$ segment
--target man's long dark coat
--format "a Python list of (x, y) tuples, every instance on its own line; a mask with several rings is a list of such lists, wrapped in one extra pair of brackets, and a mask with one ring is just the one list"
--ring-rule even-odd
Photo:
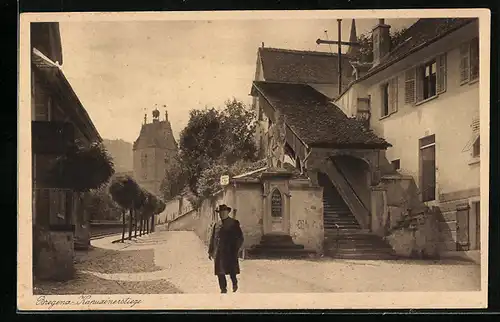
[(238, 257), (239, 250), (243, 243), (244, 237), (238, 220), (229, 217), (219, 222), (218, 222), (213, 226), (208, 251), (214, 260), (215, 270), (215, 275), (239, 274), (240, 272)]

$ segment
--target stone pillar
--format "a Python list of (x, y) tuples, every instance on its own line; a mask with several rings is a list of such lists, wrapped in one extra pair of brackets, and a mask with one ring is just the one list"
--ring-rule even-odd
[(304, 166), (307, 171), (308, 176), (311, 180), (311, 184), (316, 187), (319, 186), (318, 179), (318, 174), (324, 166), (325, 162), (327, 162), (328, 156), (329, 155), (312, 150), (307, 160), (304, 165)]
[(77, 198), (75, 200), (77, 204), (76, 206), (75, 235), (75, 248), (81, 250), (85, 250), (89, 248), (90, 244), (90, 224), (89, 215), (85, 208), (85, 198), (84, 193), (76, 194)]
[(382, 185), (378, 185), (376, 186), (372, 186), (370, 190), (371, 194), (370, 198), (371, 202), (371, 210), (370, 208), (371, 216), (371, 221), (370, 226), (372, 232), (380, 236), (385, 236), (385, 227), (388, 219), (387, 204), (387, 193), (386, 188)]
[(37, 252), (34, 275), (41, 280), (47, 280), (66, 281), (72, 279), (75, 273), (74, 266), (74, 255), (73, 232), (70, 226), (59, 227), (52, 227), (50, 230), (45, 228), (39, 230), (35, 237), (37, 241)]

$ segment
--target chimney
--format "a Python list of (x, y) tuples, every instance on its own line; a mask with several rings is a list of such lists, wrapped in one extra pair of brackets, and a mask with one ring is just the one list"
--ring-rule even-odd
[(390, 26), (385, 23), (384, 19), (378, 19), (378, 23), (372, 31), (373, 53), (373, 66), (378, 65), (385, 56), (389, 53), (390, 49)]

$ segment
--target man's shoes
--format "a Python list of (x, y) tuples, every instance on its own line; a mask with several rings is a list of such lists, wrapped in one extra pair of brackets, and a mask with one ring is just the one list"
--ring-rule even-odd
[(233, 285), (233, 292), (236, 292), (238, 289), (238, 285)]
[(223, 290), (225, 289), (221, 290), (221, 293), (227, 293), (227, 290)]

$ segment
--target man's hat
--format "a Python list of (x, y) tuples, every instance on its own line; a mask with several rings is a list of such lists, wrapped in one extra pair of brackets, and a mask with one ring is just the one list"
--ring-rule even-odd
[(223, 204), (221, 205), (214, 211), (219, 212), (226, 210), (230, 212), (232, 209), (232, 208), (227, 206), (226, 204)]

